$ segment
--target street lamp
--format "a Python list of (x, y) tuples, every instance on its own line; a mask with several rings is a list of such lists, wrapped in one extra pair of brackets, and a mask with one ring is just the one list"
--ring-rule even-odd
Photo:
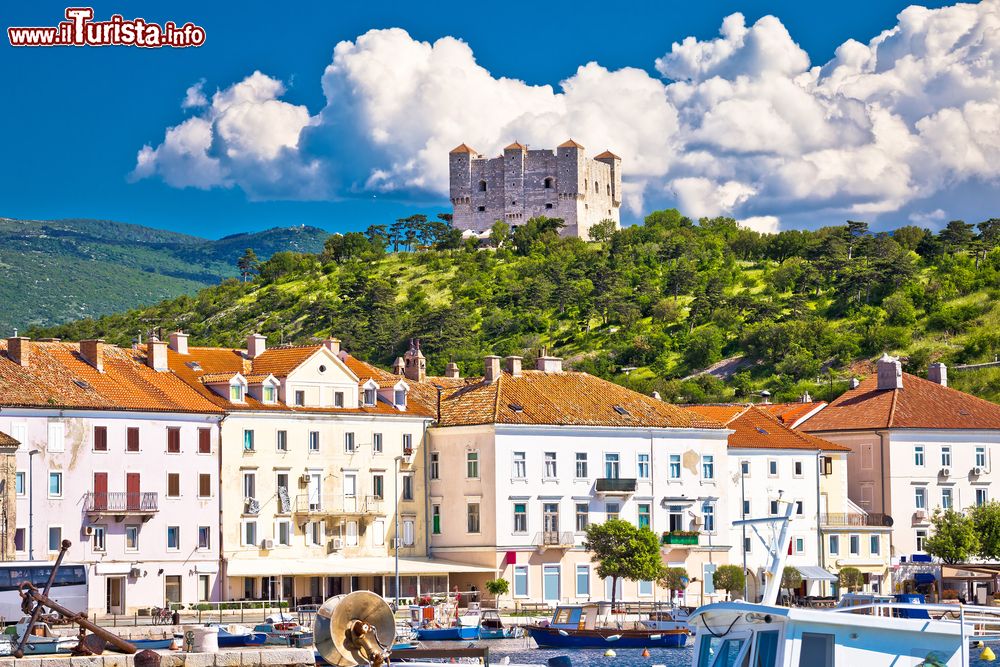
[(34, 560), (33, 551), (33, 524), (34, 526), (33, 517), (33, 457), (41, 452), (37, 449), (33, 449), (28, 451), (29, 459), (29, 523), (28, 530), (29, 552), (29, 560)]
[(394, 509), (395, 517), (394, 521), (395, 529), (394, 549), (395, 571), (395, 605), (397, 612), (400, 605), (400, 583), (399, 560), (399, 544), (400, 540), (399, 517), (399, 477), (400, 463), (403, 459), (402, 455), (394, 457), (394, 473), (395, 505)]

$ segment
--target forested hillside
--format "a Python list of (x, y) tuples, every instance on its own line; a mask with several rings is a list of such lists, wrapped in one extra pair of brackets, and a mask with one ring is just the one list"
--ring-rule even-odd
[(46, 325), (121, 311), (201, 289), (237, 274), (236, 261), (248, 247), (265, 259), (278, 250), (318, 252), (328, 233), (313, 227), (278, 228), (251, 234), (239, 234), (214, 241), (140, 226), (109, 221), (80, 219), (49, 221), (0, 219), (0, 331)]
[[(463, 374), (480, 374), (483, 354), (523, 354), (530, 363), (541, 348), (566, 358), (570, 367), (585, 370), (674, 401), (746, 400), (766, 389), (779, 399), (795, 399), (807, 390), (814, 398), (839, 394), (851, 376), (867, 373), (870, 361), (884, 352), (904, 355), (907, 370), (923, 374), (929, 361), (942, 360), (952, 365), (993, 360), (1000, 349), (1000, 219), (973, 225), (955, 220), (937, 235), (916, 227), (903, 227), (890, 234), (871, 234), (864, 223), (767, 235), (738, 227), (732, 219), (691, 220), (670, 209), (650, 214), (643, 224), (615, 231), (602, 224), (595, 231), (596, 243), (558, 238), (559, 220), (535, 219), (512, 232), (501, 222), (494, 229), (488, 249), (479, 249), (446, 227), (414, 217), (403, 228), (376, 226), (366, 232), (330, 237), (322, 254), (276, 253), (248, 284), (233, 280), (144, 309), (37, 330), (31, 334), (77, 339), (98, 336), (123, 345), (152, 326), (189, 331), (196, 344), (240, 345), (250, 330), (267, 334), (270, 345), (338, 336), (352, 354), (388, 366), (412, 337), (420, 337), (431, 373), (441, 373), (447, 361), (458, 361)], [(1000, 371), (991, 369), (951, 372), (951, 383), (995, 400), (1000, 398)]]

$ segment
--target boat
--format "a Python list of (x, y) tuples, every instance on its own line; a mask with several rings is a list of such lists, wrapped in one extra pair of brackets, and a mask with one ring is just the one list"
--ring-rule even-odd
[[(784, 516), (739, 520), (733, 524), (751, 527), (771, 553), (771, 562), (761, 603), (751, 603), (741, 600), (703, 605), (691, 614), (689, 622), (695, 630), (693, 665), (699, 667), (750, 665), (757, 667), (833, 667), (837, 665), (863, 665), (867, 667), (966, 667), (970, 665), (969, 644), (973, 639), (995, 640), (1000, 632), (1000, 610), (994, 607), (925, 604), (915, 596), (898, 596), (890, 600), (878, 597), (872, 601), (853, 599), (834, 609), (792, 608), (777, 605), (780, 582), (788, 549), (790, 519), (794, 504), (786, 503)], [(783, 522), (778, 539), (772, 543), (762, 537), (756, 526)]]
[(450, 599), (439, 604), (433, 605), (427, 604), (410, 606), (411, 625), (418, 641), (464, 641), (475, 640), (479, 638), (480, 612), (478, 608), (468, 609), (465, 614), (459, 615), (457, 609), (457, 601)]
[(479, 628), (479, 639), (494, 639), (517, 638), (523, 635), (521, 626), (504, 626), (499, 614), (496, 610), (482, 610), (480, 613)]
[(446, 627), (431, 627), (417, 628), (415, 631), (419, 640), (424, 641), (462, 641), (475, 640), (479, 638), (479, 630), (478, 623), (475, 625), (462, 625), (461, 623)]
[(679, 648), (685, 646), (690, 633), (685, 623), (669, 621), (637, 621), (626, 624), (603, 625), (598, 622), (600, 608), (605, 605), (596, 603), (558, 605), (550, 621), (526, 625), (524, 630), (542, 648), (598, 648), (602, 649), (653, 648)]
[(267, 632), (259, 632), (245, 626), (237, 624), (224, 625), (214, 624), (208, 624), (208, 627), (218, 627), (218, 646), (221, 648), (233, 648), (251, 646), (257, 646), (265, 644), (268, 638)]
[[(23, 649), (25, 656), (32, 655), (48, 655), (60, 653), (69, 653), (78, 645), (78, 638), (74, 636), (62, 636), (54, 634), (49, 625), (43, 622), (36, 622)], [(27, 630), (28, 619), (23, 619), (17, 623), (10, 634), (11, 638), (11, 652), (16, 648), (17, 643)]]
[(295, 622), (260, 623), (253, 628), (254, 632), (262, 632), (267, 636), (264, 644), (295, 647), (305, 647), (313, 645), (313, 635), (311, 629)]
[[(164, 639), (133, 639), (127, 640), (138, 650), (168, 650), (174, 648), (177, 644), (177, 638), (168, 638)], [(118, 650), (112, 645), (108, 644), (106, 649), (114, 651)]]

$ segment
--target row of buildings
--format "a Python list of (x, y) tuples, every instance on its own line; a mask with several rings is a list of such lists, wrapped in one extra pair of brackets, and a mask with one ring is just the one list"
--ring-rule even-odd
[(563, 369), (561, 359), (543, 355), (527, 370), (519, 357), (485, 357), (482, 377), (462, 378), (452, 363), (443, 377), (428, 377), (418, 342), (387, 371), (353, 358), (334, 338), (315, 345), (268, 348), (264, 336), (249, 335), (245, 349), (195, 347), (180, 333), (126, 350), (93, 339), (76, 343), (15, 337), (0, 342), (0, 454), (9, 478), (2, 511), (6, 559), (54, 559), (63, 538), (74, 542), (68, 557), (88, 567), (91, 613), (125, 613), (170, 602), (282, 599), (304, 604), (361, 588), (394, 598), (407, 598), (454, 589), (482, 591), (487, 580), (503, 576), (512, 586), (507, 602), (603, 600), (611, 594), (582, 545), (587, 524), (620, 517), (660, 534), (664, 564), (686, 568), (691, 580), (685, 592), (662, 591), (655, 582), (623, 582), (619, 597), (656, 601), (679, 595), (690, 605), (721, 598), (711, 579), (719, 564), (746, 564), (751, 599), (761, 590), (769, 536), (732, 525), (739, 517), (779, 514), (782, 502), (794, 502), (790, 563), (804, 574), (803, 594), (830, 594), (840, 567), (859, 567), (869, 590), (890, 591), (894, 569), (920, 552), (934, 506), (964, 507), (990, 499), (992, 451), (1000, 444), (1000, 407), (946, 387), (945, 368), (933, 366), (931, 381), (903, 374), (896, 359), (881, 359), (877, 373), (832, 403), (678, 407), (591, 376)]

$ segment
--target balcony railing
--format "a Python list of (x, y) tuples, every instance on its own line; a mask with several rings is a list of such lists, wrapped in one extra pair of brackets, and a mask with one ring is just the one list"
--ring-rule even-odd
[(891, 527), (893, 524), (892, 516), (885, 514), (868, 514), (846, 513), (830, 513), (821, 515), (821, 524), (826, 526), (869, 527)]
[(294, 512), (300, 514), (329, 515), (384, 515), (384, 498), (371, 495), (361, 496), (324, 495), (319, 497), (308, 494), (298, 494), (296, 498)]
[(158, 494), (154, 492), (91, 492), (86, 495), (85, 504), (86, 511), (90, 513), (104, 513), (115, 514), (132, 513), (139, 514), (154, 513), (158, 511)]
[(596, 490), (598, 493), (611, 494), (619, 494), (626, 495), (636, 492), (637, 482), (636, 478), (598, 478), (596, 481)]
[(681, 545), (695, 546), (699, 544), (699, 533), (692, 531), (678, 531), (674, 532), (664, 532), (661, 538), (661, 544), (674, 546)]
[(567, 548), (575, 545), (575, 534), (571, 531), (543, 531), (536, 534), (533, 542), (536, 547), (543, 548)]

